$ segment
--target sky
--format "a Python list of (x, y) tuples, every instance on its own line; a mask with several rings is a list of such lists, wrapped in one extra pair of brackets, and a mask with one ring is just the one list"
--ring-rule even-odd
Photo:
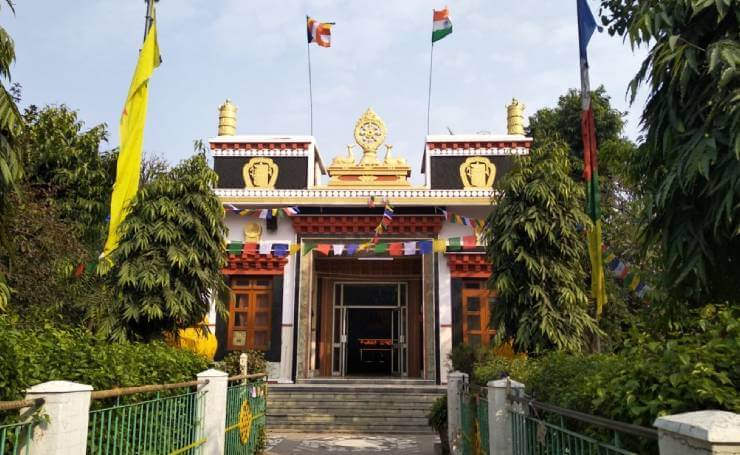
[[(407, 158), (418, 181), (425, 136), (431, 41), (432, 9), (444, 7), (444, 0), (378, 0), (374, 1), (324, 0), (161, 0), (157, 7), (158, 33), (163, 62), (151, 79), (148, 116), (144, 144), (145, 153), (161, 155), (173, 164), (193, 154), (193, 141), (216, 136), (219, 105), (228, 97), (238, 107), (238, 134), (309, 135), (309, 105), (305, 14), (321, 21), (334, 22), (331, 48), (310, 47), (313, 81), (314, 135), (325, 163), (346, 151), (345, 144), (352, 143), (355, 121), (370, 106), (384, 119), (388, 132), (386, 142), (394, 145), (394, 156)], [(555, 104), (562, 93), (579, 85), (576, 9), (574, 0), (448, 0), (454, 33), (435, 44), (431, 109), (431, 134), (488, 132), (506, 134), (506, 106), (514, 96), (526, 105), (525, 115)], [(118, 145), (118, 122), (143, 36), (145, 5), (144, 0), (17, 0), (15, 17), (3, 6), (0, 21), (15, 40), (17, 59), (11, 70), (13, 81), (22, 84), (22, 105), (64, 104), (78, 111), (87, 128), (105, 122), (110, 130), (108, 149)], [(615, 107), (628, 113), (625, 135), (637, 140), (644, 92), (631, 107), (626, 96), (627, 86), (643, 59), (643, 52), (634, 53), (622, 38), (596, 33), (589, 48), (592, 87), (604, 84)], [(595, 14), (599, 1), (588, 0)]]

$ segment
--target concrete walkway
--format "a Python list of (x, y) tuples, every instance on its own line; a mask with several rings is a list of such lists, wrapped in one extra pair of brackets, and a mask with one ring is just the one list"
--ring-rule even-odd
[(318, 454), (333, 453), (359, 455), (374, 454), (430, 455), (435, 453), (434, 444), (439, 442), (438, 436), (431, 434), (398, 435), (392, 434), (336, 434), (332, 435), (309, 433), (286, 433), (282, 434), (269, 434), (266, 453), (273, 455), (306, 454)]

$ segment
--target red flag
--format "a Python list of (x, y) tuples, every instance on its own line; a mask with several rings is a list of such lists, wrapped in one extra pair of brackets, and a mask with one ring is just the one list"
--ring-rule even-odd
[(463, 237), (463, 248), (466, 249), (470, 249), (475, 248), (477, 243), (477, 239), (475, 235), (470, 235), (472, 236), (467, 236)]
[(390, 243), (389, 248), (389, 254), (392, 256), (399, 256), (403, 255), (403, 243), (397, 243), (393, 242), (395, 243)]
[(246, 243), (244, 246), (243, 253), (246, 254), (256, 254), (258, 250), (258, 246), (260, 246), (256, 243)]
[(321, 253), (326, 256), (327, 255), (328, 255), (332, 247), (331, 244), (318, 244), (315, 248), (315, 250)]

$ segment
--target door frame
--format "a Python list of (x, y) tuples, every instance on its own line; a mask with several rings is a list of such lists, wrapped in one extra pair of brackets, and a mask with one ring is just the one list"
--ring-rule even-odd
[[(330, 359), (332, 376), (347, 377), (347, 349), (348, 331), (347, 310), (356, 308), (377, 309), (389, 309), (394, 311), (391, 320), (391, 333), (393, 338), (393, 324), (397, 323), (399, 318), (404, 320), (403, 335), (404, 340), (394, 340), (394, 345), (392, 349), (392, 360), (391, 371), (394, 372), (396, 356), (402, 353), (402, 361), (399, 366), (399, 375), (404, 377), (408, 376), (408, 330), (409, 282), (405, 280), (364, 281), (338, 280), (332, 282), (332, 309), (331, 313), (332, 321), (331, 330), (332, 338)], [(344, 290), (343, 286), (348, 284), (369, 285), (397, 285), (397, 305), (377, 305), (373, 306), (361, 305), (344, 306)], [(335, 369), (335, 355), (339, 355), (339, 369)], [(336, 336), (337, 332), (341, 338), (337, 341)], [(337, 310), (339, 310), (339, 321), (337, 321)], [(339, 294), (339, 303), (336, 301)], [(339, 323), (339, 331), (336, 330)], [(337, 292), (339, 286), (341, 291)]]

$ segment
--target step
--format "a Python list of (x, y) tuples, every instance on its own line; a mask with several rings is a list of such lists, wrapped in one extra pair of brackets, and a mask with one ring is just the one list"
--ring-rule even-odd
[(358, 414), (358, 410), (354, 408), (268, 408), (267, 416), (290, 416), (313, 415), (353, 416), (357, 415), (368, 416), (388, 416), (389, 414), (400, 415), (404, 417), (417, 417), (426, 419), (428, 413), (428, 409), (411, 409), (397, 410), (398, 412), (392, 413), (393, 410), (380, 408), (372, 409), (362, 409), (362, 414)]
[(400, 412), (419, 409), (424, 410), (429, 410), (434, 402), (422, 402), (418, 401), (406, 402), (389, 402), (361, 400), (351, 401), (347, 400), (343, 401), (310, 401), (312, 402), (289, 400), (278, 400), (274, 401), (270, 400), (268, 403), (268, 412), (272, 409), (297, 408), (302, 409), (375, 409), (396, 410)]
[(384, 434), (434, 434), (435, 432), (430, 428), (400, 427), (393, 425), (378, 425), (370, 426), (348, 425), (310, 424), (293, 424), (289, 427), (282, 427), (268, 424), (268, 433), (334, 433), (375, 434), (379, 433)]
[(297, 384), (311, 384), (334, 385), (419, 385), (425, 385), (432, 386), (436, 385), (435, 381), (422, 379), (396, 378), (348, 378), (319, 378), (299, 379), (295, 380)]

